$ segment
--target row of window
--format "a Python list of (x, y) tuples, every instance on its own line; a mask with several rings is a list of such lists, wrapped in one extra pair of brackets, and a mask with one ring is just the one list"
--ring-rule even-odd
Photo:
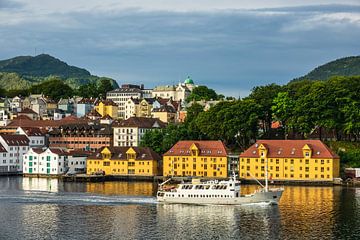
[[(179, 170), (179, 175), (177, 171), (170, 170), (168, 174), (168, 175), (181, 176), (197, 176), (206, 177), (211, 175), (207, 173), (209, 172), (207, 171), (198, 171), (198, 173), (195, 172), (197, 171), (190, 172), (192, 171), (184, 171), (180, 172)], [(221, 170), (218, 174), (215, 170), (212, 175), (214, 177), (218, 176), (222, 176), (222, 172)]]
[[(326, 174), (328, 175), (322, 174), (315, 174), (310, 176), (309, 174), (300, 174), (299, 173), (298, 178), (302, 178), (307, 179), (312, 178), (319, 179), (317, 178), (326, 179), (330, 179), (330, 176), (332, 175)], [(283, 178), (296, 178), (294, 174), (284, 174)], [(270, 179), (275, 177), (276, 178), (280, 178), (280, 174), (269, 174)], [(257, 173), (256, 172), (255, 177), (265, 177), (265, 174), (263, 173), (259, 174)], [(244, 177), (250, 177), (252, 176), (248, 173), (242, 173), (241, 176)]]
[(110, 140), (108, 141), (50, 141), (50, 144), (104, 144), (102, 145), (110, 144)]
[[(246, 163), (250, 164), (250, 161), (254, 159), (252, 159), (247, 158), (249, 159), (247, 159), (246, 158)], [(294, 159), (289, 159), (290, 164), (294, 164)], [(275, 162), (277, 164), (281, 163), (280, 162), (280, 159), (276, 159)], [(261, 164), (262, 163), (265, 163), (265, 159), (260, 159)], [(323, 164), (325, 163), (325, 160), (321, 159), (323, 160), (320, 160), (320, 163)], [(307, 164), (309, 164), (309, 159), (306, 159), (305, 162)], [(287, 163), (288, 163), (288, 159), (284, 159), (284, 162)], [(317, 163), (319, 162), (318, 159), (315, 159), (314, 162)], [(299, 162), (302, 163), (303, 161), (303, 159), (299, 159)], [(270, 159), (269, 162), (272, 163), (273, 163), (273, 159)], [(326, 159), (326, 163), (330, 163), (330, 162), (329, 158), (327, 161)], [(255, 159), (255, 162), (259, 162), (259, 159)], [(244, 162), (245, 160), (245, 159), (241, 159), (241, 162)]]
[(224, 195), (208, 194), (191, 194), (187, 195), (181, 194), (176, 194), (166, 193), (165, 196), (170, 197), (179, 197), (196, 198), (232, 198), (232, 196), (230, 195)]
[[(309, 172), (310, 171), (310, 167), (307, 167), (303, 168), (301, 165), (298, 170), (301, 171), (304, 169), (307, 172)], [(321, 172), (323, 172), (325, 171), (325, 167), (317, 168), (319, 167), (314, 167), (314, 170), (317, 171), (320, 169)], [(280, 171), (280, 170), (279, 166), (276, 166), (275, 169), (275, 171)], [(263, 166), (261, 166), (261, 171), (265, 171), (265, 167)], [(270, 171), (274, 169), (273, 166), (270, 166), (269, 168), (269, 172)], [(290, 168), (290, 171), (294, 171), (294, 167), (292, 165)], [(250, 170), (250, 166), (246, 166), (246, 170), (248, 171)], [(285, 171), (289, 169), (286, 165), (284, 168)], [(326, 171), (330, 171), (330, 167), (328, 167), (327, 166)], [(255, 166), (256, 171), (258, 168), (259, 170), (259, 166)], [(245, 169), (245, 166), (241, 166), (241, 169)]]

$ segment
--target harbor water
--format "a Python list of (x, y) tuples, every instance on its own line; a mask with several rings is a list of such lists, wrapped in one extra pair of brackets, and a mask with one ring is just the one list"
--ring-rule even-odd
[[(10, 177), (0, 177), (0, 239), (158, 239), (360, 239), (360, 188), (334, 187), (285, 186), (285, 190), (278, 206), (263, 204), (252, 204), (241, 206), (205, 206), (174, 204), (175, 205), (157, 204), (155, 196), (157, 188), (156, 184), (143, 182), (70, 183), (64, 183), (57, 179)], [(246, 185), (242, 187), (242, 193), (249, 193), (256, 189), (256, 185)]]

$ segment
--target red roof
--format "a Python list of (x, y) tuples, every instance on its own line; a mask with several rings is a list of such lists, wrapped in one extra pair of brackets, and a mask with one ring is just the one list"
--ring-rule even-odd
[(320, 140), (259, 140), (239, 156), (241, 157), (254, 158), (259, 158), (258, 147), (262, 144), (267, 148), (268, 152), (267, 157), (270, 158), (303, 158), (303, 148), (306, 144), (312, 149), (312, 154), (311, 158), (338, 158), (340, 157), (336, 154)]
[(227, 152), (225, 146), (222, 141), (193, 141), (189, 140), (191, 141), (180, 141), (175, 144), (171, 149), (164, 154), (164, 156), (190, 156), (191, 154), (190, 148), (192, 144), (195, 144), (199, 150), (199, 156), (212, 156), (216, 157), (221, 156), (225, 157), (227, 156)]
[(1, 136), (4, 140), (8, 146), (28, 146), (29, 144), (29, 139), (24, 135), (12, 135), (9, 134), (5, 135), (1, 135)]
[(26, 108), (24, 109), (20, 112), (17, 114), (38, 114), (36, 112), (29, 108)]
[(22, 127), (22, 128), (27, 135), (30, 136), (42, 136), (46, 135), (38, 128), (34, 127)]
[(7, 152), (3, 145), (0, 143), (0, 152)]

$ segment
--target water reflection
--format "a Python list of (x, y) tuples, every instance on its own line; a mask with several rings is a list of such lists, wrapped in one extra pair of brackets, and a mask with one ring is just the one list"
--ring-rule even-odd
[(117, 195), (130, 195), (155, 196), (156, 191), (158, 187), (154, 184), (150, 182), (106, 182), (104, 183), (88, 183), (86, 184), (86, 188), (87, 192), (96, 193), (96, 194)]
[(59, 186), (60, 186), (59, 182), (61, 182), (57, 179), (47, 178), (39, 178), (25, 177), (23, 178), (22, 179), (22, 188), (23, 190), (32, 191), (39, 191), (58, 192), (59, 190)]

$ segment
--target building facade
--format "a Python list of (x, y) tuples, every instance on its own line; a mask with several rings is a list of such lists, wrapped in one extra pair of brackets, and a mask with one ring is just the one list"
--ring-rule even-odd
[(240, 169), (239, 167), (240, 178), (249, 179), (257, 178), (260, 179), (265, 179), (265, 171), (266, 165), (268, 170), (268, 178), (274, 180), (299, 181), (332, 181), (340, 176), (340, 160), (338, 156), (322, 142), (319, 140), (259, 140), (248, 149), (244, 153), (240, 154)]
[(113, 119), (117, 119), (118, 117), (118, 107), (116, 103), (109, 99), (105, 100), (99, 100), (95, 105), (95, 109), (101, 116), (102, 117), (109, 116)]
[(196, 177), (225, 178), (227, 177), (228, 167), (227, 152), (225, 146), (221, 141), (179, 141), (168, 151), (163, 156), (163, 176), (173, 176), (184, 177), (189, 176)]
[(106, 175), (120, 175), (143, 176), (155, 176), (159, 173), (158, 169), (160, 164), (161, 159), (159, 155), (149, 148), (133, 147), (104, 147), (98, 151), (94, 154), (88, 157), (87, 162), (87, 174), (92, 175), (98, 173), (102, 173)]
[(118, 117), (122, 119), (125, 119), (125, 115), (126, 111), (125, 106), (127, 102), (130, 98), (139, 99), (143, 97), (143, 86), (134, 85), (128, 84), (124, 85), (121, 86), (123, 87), (107, 92), (106, 100), (107, 99), (111, 100), (117, 104), (118, 108)]
[(139, 146), (142, 138), (147, 131), (163, 128), (167, 125), (158, 119), (154, 118), (136, 117), (131, 117), (131, 118), (121, 121), (117, 123), (113, 123), (113, 142), (114, 146)]
[(49, 148), (45, 150), (32, 148), (23, 156), (23, 174), (30, 175), (34, 174), (35, 175), (61, 175), (67, 172), (68, 169), (67, 164), (67, 153), (60, 149), (53, 149)]
[(23, 171), (22, 166), (23, 166), (22, 162), (23, 156), (29, 149), (29, 139), (24, 135), (3, 134), (5, 135), (0, 135), (0, 143), (5, 150), (2, 150), (3, 164), (3, 166), (8, 166), (8, 171), (11, 172), (21, 172)]

